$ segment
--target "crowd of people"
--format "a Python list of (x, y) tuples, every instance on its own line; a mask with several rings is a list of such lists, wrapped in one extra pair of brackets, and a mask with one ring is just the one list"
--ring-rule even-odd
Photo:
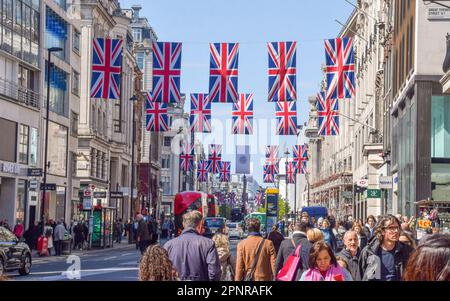
[[(429, 234), (417, 243), (408, 218), (389, 215), (379, 217), (378, 221), (374, 216), (369, 216), (364, 225), (358, 220), (350, 218), (346, 221), (336, 223), (333, 218), (325, 218), (315, 221), (310, 219), (306, 213), (302, 215), (300, 221), (292, 225), (289, 237), (283, 238), (276, 225), (265, 239), (261, 234), (261, 225), (258, 219), (251, 218), (245, 221), (248, 237), (237, 245), (237, 256), (233, 256), (230, 251), (228, 237), (223, 234), (217, 234), (211, 239), (202, 236), (204, 219), (199, 211), (192, 211), (183, 216), (183, 231), (181, 235), (169, 241), (162, 247), (156, 244), (142, 249), (143, 254), (140, 264), (139, 276), (141, 280), (156, 280), (160, 281), (181, 280), (208, 281), (270, 281), (274, 280), (291, 281), (415, 281), (419, 280), (432, 281), (450, 280), (450, 236), (442, 234)], [(292, 261), (296, 264), (294, 273), (284, 273), (291, 267)], [(342, 238), (343, 244), (342, 250), (337, 245)], [(297, 261), (288, 260), (292, 256), (297, 257)]]

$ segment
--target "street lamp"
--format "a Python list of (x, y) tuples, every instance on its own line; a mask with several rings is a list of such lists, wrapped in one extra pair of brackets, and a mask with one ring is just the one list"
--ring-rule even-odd
[[(181, 125), (178, 130), (177, 135), (179, 135), (179, 152), (180, 150), (179, 160), (180, 161), (180, 157), (182, 150), (182, 138), (181, 134), (183, 133), (183, 128)], [(179, 171), (178, 176), (179, 185), (178, 186), (178, 191), (180, 194), (181, 190), (181, 162), (180, 162), (179, 162), (178, 167)]]
[[(132, 103), (132, 152), (131, 173), (132, 171), (131, 180), (131, 186), (130, 193), (131, 191), (130, 200), (130, 220), (132, 219), (133, 215), (133, 199), (135, 180), (135, 149), (135, 102), (138, 100), (135, 94), (129, 99)], [(129, 242), (131, 245), (132, 241), (132, 235), (129, 235)], [(142, 210), (144, 207), (144, 199), (142, 202)]]
[(59, 47), (52, 47), (47, 49), (48, 53), (47, 61), (48, 59), (47, 68), (47, 90), (46, 113), (46, 125), (45, 144), (45, 148), (44, 155), (45, 153), (44, 164), (43, 189), (42, 190), (41, 215), (41, 226), (44, 235), (46, 230), (44, 230), (45, 226), (45, 200), (47, 180), (47, 168), (49, 164), (47, 163), (48, 157), (48, 139), (49, 117), (50, 88), (51, 72), (51, 65), (52, 67), (51, 58), (51, 52), (59, 52), (64, 50)]
[(285, 182), (286, 186), (285, 211), (285, 235), (286, 233), (287, 226), (288, 202), (289, 202), (288, 195), (288, 161), (290, 153), (288, 148), (286, 148), (286, 150), (284, 153), (286, 159), (285, 166)]

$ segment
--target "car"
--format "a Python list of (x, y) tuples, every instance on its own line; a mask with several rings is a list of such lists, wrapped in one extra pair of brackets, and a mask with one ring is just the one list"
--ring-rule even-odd
[(227, 234), (226, 221), (226, 219), (222, 217), (208, 217), (206, 218), (205, 219), (204, 227), (205, 229), (204, 236), (211, 238), (213, 235), (218, 233), (223, 234)]
[(32, 263), (31, 252), (30, 248), (26, 243), (22, 242), (10, 231), (4, 227), (0, 227), (0, 276), (7, 272), (14, 271), (18, 271), (20, 275), (28, 275), (30, 272)]
[(237, 222), (230, 222), (232, 223), (227, 223), (228, 233), (230, 239), (233, 238), (242, 239), (244, 234), (243, 235), (243, 231), (239, 223)]

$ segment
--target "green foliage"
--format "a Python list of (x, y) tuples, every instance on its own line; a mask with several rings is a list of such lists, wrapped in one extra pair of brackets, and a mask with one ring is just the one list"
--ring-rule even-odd
[(291, 211), (291, 209), (289, 205), (289, 202), (284, 200), (280, 197), (279, 196), (278, 205), (278, 220), (283, 219), (286, 217), (285, 215), (287, 211), (288, 215)]
[(266, 208), (261, 207), (259, 208), (258, 208), (257, 212), (262, 213), (266, 213)]

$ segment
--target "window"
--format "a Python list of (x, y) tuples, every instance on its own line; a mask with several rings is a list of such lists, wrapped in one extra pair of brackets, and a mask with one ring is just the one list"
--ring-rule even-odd
[(73, 29), (73, 50), (77, 53), (81, 52), (80, 51), (80, 37), (81, 35), (79, 31), (75, 29)]
[(141, 42), (142, 38), (142, 30), (140, 29), (133, 29), (133, 36), (134, 42)]
[(76, 137), (77, 136), (78, 128), (79, 115), (76, 113), (72, 111), (71, 112), (71, 126), (70, 131), (72, 136)]
[(19, 163), (24, 164), (28, 164), (29, 154), (29, 147), (28, 149), (29, 143), (29, 127), (26, 125), (21, 124), (20, 126), (19, 135)]
[(97, 127), (99, 135), (103, 135), (103, 127), (102, 114), (99, 108), (98, 110), (98, 114), (97, 112), (98, 116), (97, 120), (98, 124)]
[(107, 113), (103, 112), (103, 134), (106, 138), (108, 134), (107, 121), (106, 114)]
[(98, 132), (97, 131), (96, 125), (97, 127), (96, 118), (96, 109), (94, 105), (92, 105), (91, 108), (91, 128), (94, 133)]
[(145, 53), (143, 52), (138, 52), (136, 55), (137, 66), (138, 66), (141, 71), (145, 70), (144, 69), (144, 63)]
[(90, 171), (91, 177), (95, 177), (96, 169), (96, 151), (95, 149), (91, 149), (90, 158), (91, 166), (91, 173)]
[[(68, 117), (69, 102), (67, 92), (67, 75), (64, 71), (60, 69), (53, 65), (50, 69), (50, 110), (55, 113), (63, 116)], [(48, 76), (47, 71), (47, 62), (46, 60), (45, 77), (45, 85), (47, 85)]]
[(19, 178), (18, 183), (17, 192), (16, 213), (16, 220), (21, 222), (23, 224), (25, 221), (25, 213), (27, 194), (27, 181)]
[(80, 86), (80, 74), (74, 70), (72, 70), (72, 93), (78, 96), (79, 96)]
[(65, 177), (67, 169), (67, 151), (68, 131), (67, 127), (58, 124), (51, 121), (50, 120), (49, 125), (48, 144), (52, 147), (48, 147), (48, 161), (50, 162), (49, 173), (51, 174)]
[(161, 177), (162, 182), (163, 194), (166, 195), (170, 195), (171, 193), (170, 177), (166, 176), (162, 176), (164, 177)]
[(441, 96), (432, 96), (432, 105), (431, 144), (431, 158), (450, 158), (450, 96), (446, 95)]
[(0, 118), (0, 141), (8, 141), (11, 143), (3, 143), (0, 149), (0, 160), (11, 162), (16, 162), (17, 132), (17, 123), (15, 122)]
[(170, 167), (170, 155), (162, 155), (162, 168), (164, 168), (169, 169)]
[(36, 128), (30, 127), (30, 148), (29, 165), (33, 167), (36, 167), (37, 165), (38, 151), (38, 131)]
[(77, 175), (77, 154), (75, 152), (71, 152), (71, 173), (73, 177), (76, 177)]
[(65, 60), (65, 49), (67, 37), (68, 27), (66, 22), (55, 12), (48, 7), (47, 7), (46, 11), (45, 30), (45, 48), (48, 49), (52, 47), (59, 47), (64, 50), (53, 54), (63, 60)]
[(164, 137), (164, 146), (166, 147), (170, 147), (171, 145), (171, 143), (172, 137)]

